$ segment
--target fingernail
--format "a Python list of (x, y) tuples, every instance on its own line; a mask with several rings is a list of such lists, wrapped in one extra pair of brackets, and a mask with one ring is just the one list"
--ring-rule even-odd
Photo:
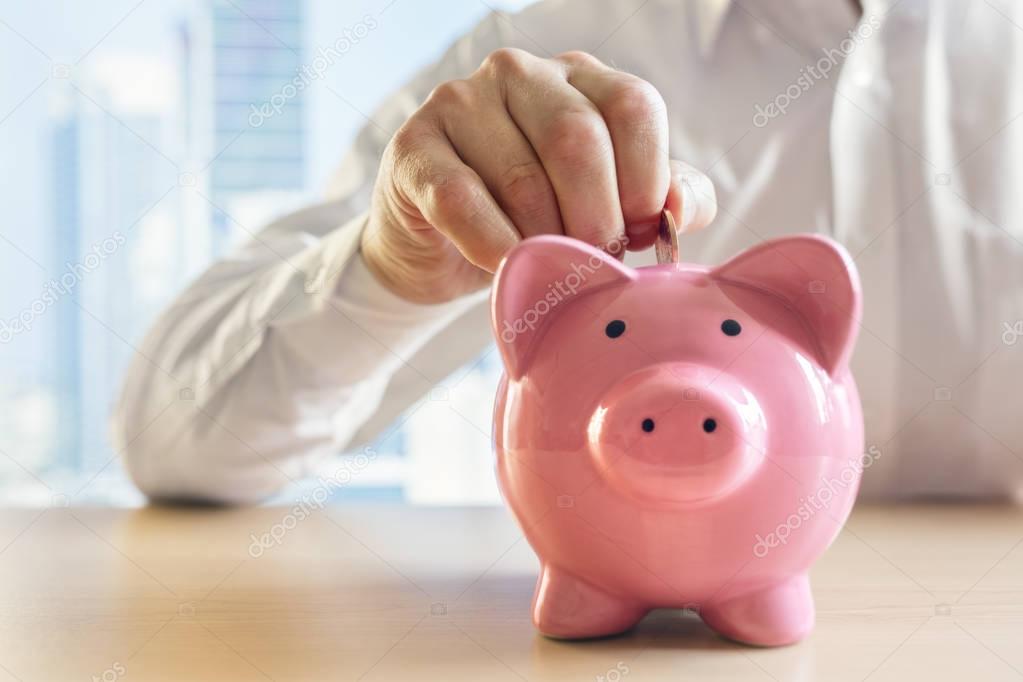
[(711, 222), (716, 217), (717, 203), (714, 188), (707, 177), (699, 174), (688, 175), (684, 174), (680, 178), (682, 201), (682, 231), (701, 229)]

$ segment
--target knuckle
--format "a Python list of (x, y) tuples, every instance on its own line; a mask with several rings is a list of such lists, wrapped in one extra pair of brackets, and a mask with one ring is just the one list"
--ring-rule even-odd
[(518, 48), (498, 48), (489, 54), (484, 61), (481, 67), (484, 71), (496, 76), (506, 76), (520, 74), (526, 70), (527, 59), (531, 56), (526, 52)]
[(442, 109), (463, 108), (468, 108), (474, 105), (476, 99), (474, 86), (467, 80), (451, 80), (436, 86), (427, 99), (424, 106), (430, 107), (435, 106)]
[(432, 173), (426, 179), (426, 188), (425, 195), (429, 214), (437, 220), (447, 222), (456, 216), (475, 217), (482, 212), (484, 203), (482, 194), (473, 179), (463, 172), (452, 171)]
[(400, 127), (393, 137), (390, 144), (395, 153), (399, 155), (405, 155), (418, 144), (419, 134), (413, 121), (411, 119)]
[(553, 118), (545, 131), (543, 147), (546, 155), (551, 160), (576, 169), (584, 168), (609, 158), (611, 149), (611, 141), (606, 126), (600, 116), (588, 111), (565, 111)]
[(517, 214), (527, 219), (538, 219), (545, 216), (552, 205), (556, 205), (553, 190), (543, 168), (538, 162), (531, 161), (511, 166), (504, 171), (500, 183), (500, 193), (506, 204), (514, 207)]
[(604, 113), (610, 125), (642, 130), (654, 130), (667, 125), (667, 109), (663, 98), (655, 87), (642, 79), (630, 77), (622, 80), (614, 87), (604, 109)]
[(603, 67), (604, 65), (602, 61), (590, 53), (580, 50), (570, 50), (557, 55), (555, 59), (571, 65), (585, 66)]
[(424, 139), (428, 133), (414, 119), (410, 119), (396, 132), (392, 138), (385, 156), (388, 157), (393, 167), (400, 172), (410, 172), (415, 167)]
[(527, 200), (536, 195), (545, 193), (547, 189), (547, 181), (545, 172), (540, 164), (532, 161), (509, 166), (502, 174), (501, 185), (502, 193), (513, 200)]
[(398, 170), (406, 170), (415, 153), (416, 149), (419, 145), (422, 134), (410, 119), (393, 136), (384, 157)]

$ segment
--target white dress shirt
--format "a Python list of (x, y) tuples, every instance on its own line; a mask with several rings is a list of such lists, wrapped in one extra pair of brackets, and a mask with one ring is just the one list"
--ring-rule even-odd
[(971, 3), (942, 0), (865, 1), (862, 17), (847, 0), (777, 2), (548, 0), (511, 16), (493, 14), (385, 103), (358, 137), (335, 179), (328, 202), (289, 216), (267, 227), (249, 244), (205, 273), (158, 319), (130, 369), (113, 421), (113, 438), (138, 486), (153, 496), (203, 498), (232, 502), (257, 501), (310, 472), (323, 457), (362, 446), (441, 379), (474, 357), (491, 341), (485, 292), (443, 305), (423, 306), (402, 301), (377, 284), (358, 256), (358, 241), (382, 150), (396, 129), (438, 83), (470, 74), (490, 51), (509, 44), (545, 56), (579, 48), (653, 83), (668, 102), (671, 154), (706, 172), (716, 185), (719, 218), (700, 234), (682, 237), (683, 259), (714, 264), (766, 238), (802, 231), (826, 233), (845, 243), (859, 267), (865, 292), (865, 313), (853, 365), (863, 401), (871, 463), (863, 478), (866, 495), (896, 497), (929, 495), (1012, 496), (1023, 490), (1023, 321), (1023, 231), (1023, 5), (1009, 0)]

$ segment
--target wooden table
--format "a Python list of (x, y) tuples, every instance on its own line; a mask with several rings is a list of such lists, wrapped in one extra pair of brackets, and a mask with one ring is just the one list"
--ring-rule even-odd
[[(116, 510), (91, 508), (1, 511), (0, 520), (0, 680), (417, 680), (716, 680), (1023, 680), (1023, 510), (1003, 507), (859, 507), (835, 545), (816, 566), (813, 576), (819, 624), (812, 637), (798, 646), (756, 650), (719, 639), (694, 618), (659, 611), (626, 636), (582, 643), (556, 642), (535, 634), (527, 618), (537, 561), (504, 509), (428, 509), (394, 506), (311, 508), (303, 517), (285, 508)], [(281, 541), (253, 542), (272, 531)]]

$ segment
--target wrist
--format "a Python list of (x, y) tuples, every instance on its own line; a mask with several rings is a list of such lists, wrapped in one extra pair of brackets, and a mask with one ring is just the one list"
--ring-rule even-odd
[(406, 301), (414, 302), (414, 293), (410, 292), (402, 279), (395, 277), (393, 273), (394, 267), (379, 247), (380, 237), (367, 226), (361, 237), (359, 254), (367, 269), (371, 274), (376, 282), (392, 294)]
[[(456, 289), (453, 285), (452, 278), (443, 276), (443, 267), (427, 255), (428, 247), (411, 243), (411, 239), (406, 237), (407, 244), (399, 244), (383, 230), (369, 223), (363, 232), (360, 244), (360, 255), (366, 267), (378, 284), (395, 296), (409, 303), (424, 305), (434, 305), (447, 303), (458, 298), (466, 292)], [(400, 254), (417, 254), (409, 258)]]

